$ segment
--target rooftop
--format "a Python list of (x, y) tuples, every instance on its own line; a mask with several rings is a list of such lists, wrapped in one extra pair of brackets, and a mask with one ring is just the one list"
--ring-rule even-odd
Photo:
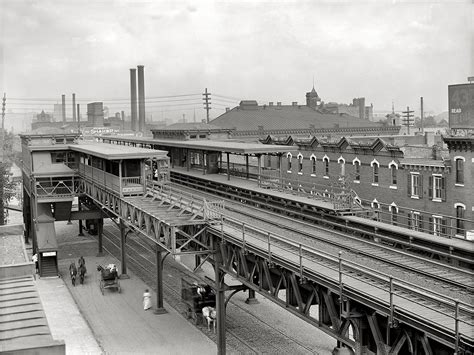
[(260, 125), (265, 130), (306, 129), (312, 128), (317, 129), (342, 128), (382, 127), (381, 124), (362, 119), (345, 114), (332, 114), (323, 112), (305, 105), (274, 105), (270, 106), (266, 105), (261, 106), (239, 105), (211, 121), (211, 124), (224, 128), (234, 128), (238, 131), (243, 131), (258, 130)]

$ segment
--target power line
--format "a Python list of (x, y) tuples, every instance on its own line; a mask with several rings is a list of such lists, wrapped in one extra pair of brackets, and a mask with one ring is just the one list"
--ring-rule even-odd
[(402, 112), (404, 114), (403, 117), (403, 125), (407, 126), (407, 132), (408, 136), (410, 134), (410, 130), (411, 122), (413, 121), (412, 119), (414, 111), (409, 109), (408, 105), (407, 108), (407, 110)]
[(205, 93), (201, 95), (205, 96), (204, 97), (203, 100), (205, 101), (204, 104), (207, 115), (207, 123), (209, 123), (209, 110), (211, 109), (210, 104), (210, 100), (209, 96), (212, 94), (210, 92), (209, 94), (207, 88), (205, 88)]

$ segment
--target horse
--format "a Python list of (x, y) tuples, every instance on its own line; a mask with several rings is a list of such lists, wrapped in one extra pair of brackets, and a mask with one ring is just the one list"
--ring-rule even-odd
[(72, 282), (72, 285), (75, 286), (75, 282), (77, 273), (77, 269), (75, 263), (76, 262), (72, 262), (69, 267), (69, 270)]
[(85, 275), (87, 271), (85, 264), (85, 261), (83, 257), (81, 256), (78, 260), (78, 271), (80, 279), (80, 283), (83, 284), (85, 276)]
[(213, 327), (214, 334), (216, 331), (216, 326), (217, 318), (216, 320), (217, 314), (215, 308), (211, 307), (204, 307), (202, 310), (202, 314), (203, 316), (206, 320), (208, 328), (208, 331), (210, 331), (210, 325), (212, 321)]

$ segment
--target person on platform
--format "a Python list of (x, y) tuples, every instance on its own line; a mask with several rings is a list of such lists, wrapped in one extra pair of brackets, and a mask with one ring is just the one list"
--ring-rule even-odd
[(144, 310), (147, 310), (151, 308), (152, 307), (151, 296), (151, 295), (148, 289), (146, 289), (143, 295), (143, 304)]
[(36, 263), (35, 264), (35, 273), (37, 274), (39, 269), (38, 266), (38, 257), (36, 253), (32, 256), (32, 262)]

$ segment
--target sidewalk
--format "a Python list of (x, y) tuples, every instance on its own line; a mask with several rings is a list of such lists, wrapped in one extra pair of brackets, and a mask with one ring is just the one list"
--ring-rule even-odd
[(42, 279), (36, 278), (36, 285), (50, 329), (53, 338), (59, 340), (64, 340), (66, 345), (66, 354), (99, 354), (103, 353), (94, 337), (93, 333), (81, 314), (68, 289), (61, 278), (46, 278)]

